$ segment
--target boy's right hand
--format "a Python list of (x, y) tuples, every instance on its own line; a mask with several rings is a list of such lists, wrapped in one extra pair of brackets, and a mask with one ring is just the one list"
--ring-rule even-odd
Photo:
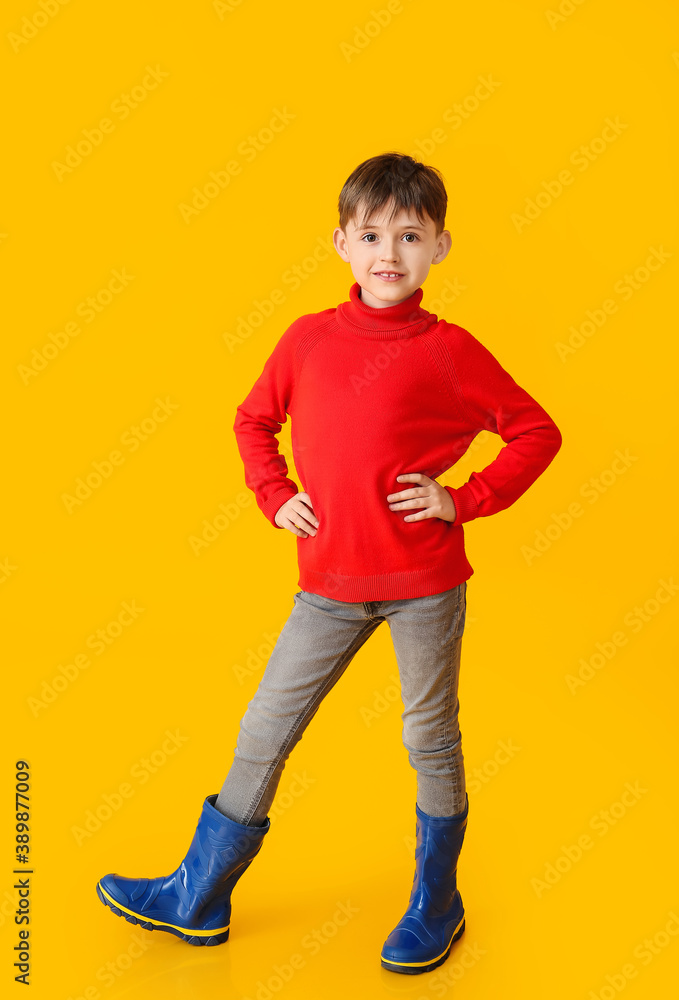
[(283, 504), (277, 512), (274, 519), (276, 524), (303, 538), (316, 535), (319, 522), (313, 510), (309, 494), (305, 492), (299, 492)]

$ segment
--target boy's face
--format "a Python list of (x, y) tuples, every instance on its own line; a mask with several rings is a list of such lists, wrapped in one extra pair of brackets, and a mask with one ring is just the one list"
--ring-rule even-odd
[[(366, 221), (371, 225), (357, 227), (362, 217), (361, 205), (356, 216), (348, 222), (345, 233), (339, 226), (333, 231), (333, 242), (341, 258), (350, 264), (354, 278), (361, 287), (361, 300), (372, 309), (394, 305), (408, 298), (425, 281), (431, 265), (441, 262), (449, 252), (452, 242), (450, 231), (444, 230), (437, 237), (435, 223), (427, 214), (421, 223), (414, 211), (402, 209), (387, 225), (386, 219), (392, 205), (388, 202), (371, 218)], [(384, 273), (395, 272), (400, 276), (390, 278)]]

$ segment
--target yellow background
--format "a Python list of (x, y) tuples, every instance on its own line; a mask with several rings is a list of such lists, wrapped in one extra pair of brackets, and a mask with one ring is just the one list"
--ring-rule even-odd
[[(2, 615), (6, 694), (3, 734), (2, 978), (13, 991), (13, 762), (26, 757), (32, 771), (32, 997), (130, 997), (413, 997), (673, 998), (679, 966), (679, 889), (676, 847), (676, 595), (654, 602), (661, 581), (676, 577), (676, 324), (679, 14), (674, 3), (596, 1), (555, 3), (392, 3), (390, 24), (374, 21), (387, 4), (235, 2), (229, 5), (72, 1), (44, 18), (37, 0), (3, 5), (4, 201), (0, 223), (6, 323), (0, 379), (3, 419)], [(218, 791), (231, 762), (239, 724), (297, 591), (296, 539), (268, 524), (246, 489), (232, 428), (235, 413), (282, 333), (297, 316), (345, 301), (354, 278), (336, 253), (319, 251), (337, 223), (337, 197), (346, 177), (361, 160), (391, 149), (417, 154), (443, 171), (453, 249), (425, 283), (423, 305), (472, 331), (555, 419), (565, 443), (551, 467), (511, 509), (464, 528), (472, 566), (460, 683), (460, 717), (470, 795), (469, 823), (458, 870), (468, 929), (440, 970), (414, 978), (380, 969), (380, 946), (407, 906), (413, 871), (416, 778), (401, 742), (401, 704), (392, 687), (397, 667), (386, 623), (358, 654), (287, 763), (264, 849), (234, 892), (231, 940), (202, 950), (114, 918), (95, 897), (95, 881), (107, 871), (152, 876), (171, 872), (187, 850), (206, 794)], [(124, 461), (70, 514), (62, 497), (117, 448)], [(500, 439), (485, 433), (443, 482), (460, 485), (498, 454)], [(187, 222), (179, 208), (233, 159), (242, 169)], [(60, 180), (55, 164), (107, 116), (114, 128)], [(79, 654), (90, 651), (90, 663), (43, 709), (29, 703)], [(144, 611), (98, 656), (87, 638), (117, 619), (125, 601)], [(133, 790), (95, 832), (79, 841), (76, 829), (126, 782)], [(562, 361), (557, 350), (608, 299), (618, 307)], [(34, 377), (20, 374), (70, 321), (81, 328)], [(153, 415), (156, 396), (176, 406), (133, 452), (125, 433)], [(131, 277), (90, 323), (79, 304), (105, 290), (116, 268)], [(572, 179), (523, 227), (514, 220), (566, 170)], [(566, 680), (612, 642), (615, 650), (573, 694)], [(222, 511), (230, 521), (198, 555), (190, 544)], [(587, 833), (592, 843), (570, 866), (563, 852)], [(331, 925), (339, 901), (357, 909), (345, 926)], [(250, 335), (228, 342), (241, 320), (257, 311)], [(116, 110), (124, 93), (137, 93), (138, 105), (123, 118)], [(264, 133), (276, 109), (290, 116), (279, 132)], [(551, 864), (563, 868), (548, 889), (535, 889)], [(276, 977), (297, 953), (305, 962), (286, 979)], [(327, 936), (314, 953), (307, 936), (326, 924)], [(493, 93), (473, 102), (481, 78), (494, 80)], [(618, 806), (627, 784), (641, 788), (632, 804)], [(170, 755), (162, 750), (168, 729), (182, 741)], [(166, 75), (141, 92), (150, 65)], [(585, 170), (577, 163), (583, 144), (596, 154)], [(547, 540), (539, 556), (526, 555), (541, 531)], [(455, 286), (461, 292), (441, 309), (432, 305)], [(608, 118), (620, 133), (601, 148)], [(652, 247), (666, 259), (643, 271)], [(305, 275), (295, 290), (286, 278), (295, 267)], [(518, 750), (497, 764), (502, 741)], [(285, 298), (263, 315), (275, 288)], [(454, 128), (455, 103), (468, 110)]]

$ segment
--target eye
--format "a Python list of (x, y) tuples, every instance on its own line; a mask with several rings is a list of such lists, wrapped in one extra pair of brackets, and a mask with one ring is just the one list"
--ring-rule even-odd
[[(404, 234), (404, 239), (407, 237), (413, 237), (413, 239), (407, 242), (419, 241), (419, 236), (413, 232)], [(361, 241), (374, 242), (372, 239), (368, 240), (368, 237), (373, 237), (377, 238), (376, 234), (372, 233), (366, 233), (361, 239)]]

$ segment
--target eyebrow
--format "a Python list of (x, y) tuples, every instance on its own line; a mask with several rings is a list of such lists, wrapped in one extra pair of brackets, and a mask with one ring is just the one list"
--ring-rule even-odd
[[(417, 223), (409, 223), (401, 226), (400, 228), (407, 229), (420, 229), (424, 231), (425, 227)], [(380, 227), (376, 225), (367, 225), (365, 226), (357, 227), (357, 231), (362, 231), (372, 229), (379, 229)]]

